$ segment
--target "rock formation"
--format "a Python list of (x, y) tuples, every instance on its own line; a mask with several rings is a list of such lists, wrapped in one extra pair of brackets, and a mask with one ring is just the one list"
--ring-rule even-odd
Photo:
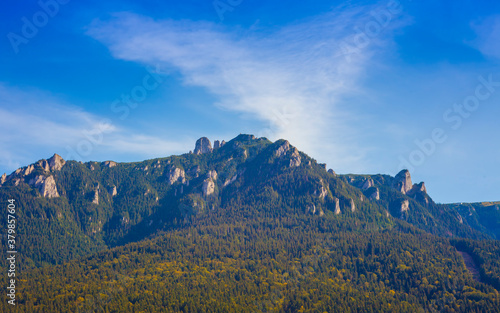
[(54, 171), (55, 170), (59, 171), (66, 163), (66, 162), (62, 157), (57, 154), (54, 154), (50, 159), (49, 157), (48, 162), (50, 169), (50, 170)]
[(208, 178), (203, 181), (202, 191), (204, 196), (208, 196), (214, 193), (215, 191), (215, 184), (212, 178)]
[(0, 185), (4, 184), (6, 181), (6, 179), (7, 177), (5, 173), (1, 176), (0, 181)]
[(290, 149), (290, 145), (288, 141), (285, 140), (281, 146), (275, 151), (275, 156), (277, 157), (281, 157), (285, 155)]
[(350, 199), (350, 207), (352, 212), (355, 212), (356, 208), (355, 204), (353, 199)]
[(403, 213), (409, 210), (409, 202), (408, 200), (404, 200), (401, 205), (401, 207), (400, 212)]
[(113, 161), (105, 161), (104, 164), (105, 167), (111, 168), (117, 166), (117, 163)]
[(44, 159), (40, 160), (35, 164), (38, 164), (43, 169), (48, 172), (50, 171), (50, 166), (48, 161)]
[(366, 179), (366, 180), (362, 186), (362, 189), (365, 190), (366, 190), (374, 186), (374, 182), (372, 178), (370, 178)]
[(113, 197), (117, 195), (117, 188), (116, 186), (112, 186), (111, 190), (110, 192)]
[(97, 206), (99, 203), (99, 191), (100, 189), (98, 184), (96, 188), (94, 191), (94, 197), (92, 203), (96, 204)]
[(290, 167), (296, 167), (300, 166), (301, 162), (301, 158), (299, 152), (297, 148), (294, 148), (294, 152), (292, 154), (290, 161)]
[(204, 137), (198, 139), (195, 146), (194, 154), (201, 155), (199, 154), (210, 153), (213, 151), (210, 140), (208, 138)]
[(218, 175), (216, 171), (214, 170), (210, 170), (207, 174), (207, 178), (211, 178), (213, 181), (217, 180)]
[(181, 181), (183, 184), (185, 181), (185, 171), (179, 168), (175, 167), (170, 170), (168, 178), (169, 184), (171, 185), (178, 181)]
[(315, 190), (314, 193), (315, 197), (317, 195), (319, 198), (323, 200), (327, 196), (328, 192), (328, 190), (323, 186), (323, 182), (321, 179), (320, 184), (321, 182), (321, 188), (320, 186), (319, 190)]
[(336, 172), (332, 169), (330, 169), (329, 168), (328, 173), (336, 177), (337, 176)]
[(224, 187), (225, 187), (230, 184), (234, 182), (237, 178), (238, 176), (237, 174), (235, 175), (230, 179), (226, 180), (224, 183)]
[(408, 170), (402, 170), (396, 175), (394, 183), (394, 188), (401, 192), (401, 193), (405, 194), (410, 190), (411, 190), (413, 186), (410, 173)]
[(28, 184), (33, 187), (37, 188), (42, 196), (48, 198), (52, 198), (59, 197), (59, 195), (54, 177), (50, 176), (46, 177), (41, 175), (39, 175), (34, 178), (30, 180)]
[(335, 197), (334, 199), (335, 205), (335, 207), (334, 214), (337, 215), (341, 214), (340, 203), (339, 199)]

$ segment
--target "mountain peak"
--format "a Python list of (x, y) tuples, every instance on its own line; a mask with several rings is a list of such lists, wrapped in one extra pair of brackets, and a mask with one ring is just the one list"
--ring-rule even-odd
[(206, 153), (210, 153), (213, 151), (210, 140), (206, 137), (202, 137), (196, 141), (196, 143), (194, 153), (198, 155)]
[(65, 165), (66, 161), (59, 155), (58, 154), (54, 154), (52, 157), (47, 160), (49, 164), (51, 170), (61, 170), (61, 168)]
[(410, 173), (407, 169), (402, 169), (395, 177), (394, 188), (395, 188), (402, 193), (405, 194), (410, 190), (411, 190), (413, 186)]

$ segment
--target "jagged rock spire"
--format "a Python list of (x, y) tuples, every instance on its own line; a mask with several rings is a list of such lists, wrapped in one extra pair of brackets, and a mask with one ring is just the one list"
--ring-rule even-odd
[(206, 153), (210, 153), (213, 151), (210, 140), (206, 137), (201, 137), (203, 138), (198, 139), (195, 146), (194, 154), (198, 154), (197, 155)]

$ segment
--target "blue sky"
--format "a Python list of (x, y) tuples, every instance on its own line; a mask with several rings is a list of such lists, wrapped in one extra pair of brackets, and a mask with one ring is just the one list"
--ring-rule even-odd
[(394, 175), (402, 168), (410, 168), (414, 182), (425, 181), (430, 195), (438, 202), (468, 202), (500, 200), (500, 139), (500, 105), (500, 3), (489, 1), (323, 1), (266, 1), (234, 0), (206, 1), (23, 1), (7, 0), (0, 15), (0, 133), (0, 172), (6, 173), (57, 153), (67, 159), (133, 161), (184, 153), (193, 149), (195, 140), (202, 136), (228, 140), (243, 132), (275, 139), (283, 138), (339, 173), (381, 173)]

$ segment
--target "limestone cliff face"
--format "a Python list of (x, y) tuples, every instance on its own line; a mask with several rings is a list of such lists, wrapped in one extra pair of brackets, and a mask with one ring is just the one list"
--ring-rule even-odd
[(400, 208), (401, 213), (403, 213), (409, 210), (409, 202), (408, 200), (404, 200), (401, 205), (401, 210)]
[(179, 168), (175, 167), (171, 169), (168, 175), (168, 180), (170, 185), (174, 184), (175, 182), (180, 181), (183, 183), (185, 182), (185, 171)]
[(208, 178), (203, 181), (202, 191), (204, 196), (208, 196), (214, 193), (215, 191), (215, 184), (212, 178)]
[(319, 198), (323, 200), (328, 194), (328, 190), (324, 187), (323, 183), (324, 184), (323, 180), (320, 180), (320, 183), (321, 185), (319, 189), (314, 191), (314, 195), (319, 197)]
[(207, 174), (207, 178), (211, 178), (214, 181), (216, 181), (218, 176), (217, 172), (214, 170), (210, 170)]
[(7, 177), (5, 173), (1, 176), (0, 181), (0, 185), (4, 184), (6, 181), (6, 179)]
[(334, 214), (337, 215), (341, 214), (340, 204), (340, 200), (339, 199), (335, 197), (334, 199), (335, 205), (335, 207)]
[(284, 142), (275, 152), (275, 156), (277, 157), (281, 157), (285, 155), (290, 149), (290, 145), (288, 141), (284, 141)]
[(110, 192), (113, 197), (117, 195), (118, 194), (117, 191), (117, 187), (115, 186), (111, 186), (113, 187), (109, 189), (111, 189)]
[(214, 150), (221, 148), (225, 145), (225, 141), (224, 140), (220, 141), (219, 140), (215, 140), (214, 143), (213, 151)]
[(52, 157), (47, 160), (49, 165), (50, 170), (55, 171), (59, 171), (66, 163), (66, 162), (62, 157), (57, 154), (54, 154)]
[(394, 188), (401, 192), (401, 193), (405, 194), (412, 189), (413, 186), (410, 173), (408, 170), (402, 170), (396, 175), (394, 183)]
[(99, 203), (99, 194), (100, 188), (98, 184), (94, 191), (94, 197), (92, 203), (96, 204), (97, 206)]
[(117, 163), (113, 161), (105, 161), (104, 164), (105, 167), (111, 168), (117, 166)]
[(208, 138), (204, 137), (198, 139), (195, 146), (194, 154), (201, 155), (199, 154), (210, 153), (213, 151), (210, 140)]
[(42, 196), (46, 198), (52, 198), (59, 197), (59, 195), (54, 177), (50, 176), (46, 177), (41, 175), (39, 175), (29, 181), (28, 184), (33, 187), (37, 188)]
[(355, 212), (356, 208), (355, 204), (353, 199), (350, 199), (350, 207), (352, 212)]
[(366, 190), (374, 186), (374, 182), (372, 178), (367, 178), (362, 187), (363, 190)]
[(300, 154), (297, 148), (294, 148), (294, 150), (291, 157), (290, 162), (290, 167), (296, 167), (300, 166), (301, 162), (301, 159)]

